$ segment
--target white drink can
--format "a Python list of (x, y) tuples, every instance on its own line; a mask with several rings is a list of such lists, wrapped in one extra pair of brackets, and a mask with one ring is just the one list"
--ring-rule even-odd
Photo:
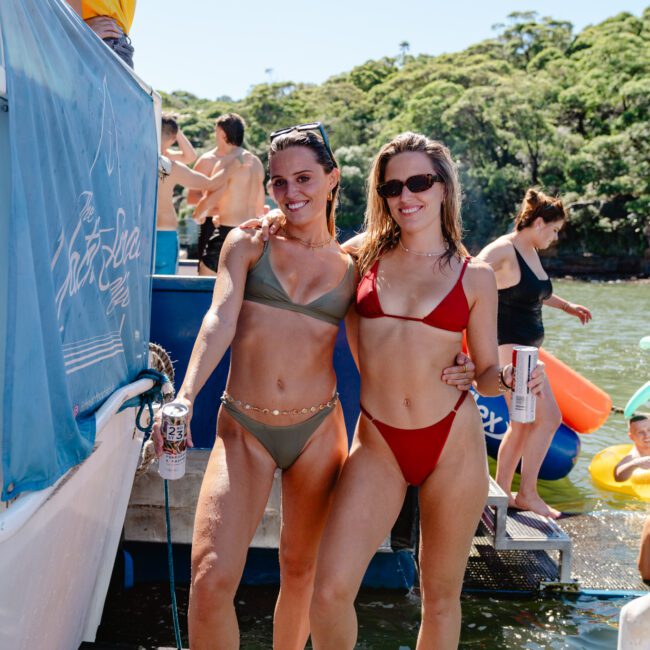
[(512, 421), (523, 423), (533, 422), (535, 419), (535, 413), (536, 399), (535, 395), (528, 387), (528, 383), (531, 377), (532, 372), (537, 365), (538, 357), (538, 348), (530, 346), (513, 346), (512, 362), (515, 372), (515, 382), (513, 391), (510, 402), (510, 417)]
[(162, 416), (161, 429), (163, 440), (163, 452), (159, 460), (159, 473), (162, 478), (172, 480), (181, 478), (185, 473), (187, 430), (187, 418), (189, 411), (188, 407), (180, 402), (170, 402), (162, 406), (161, 412)]

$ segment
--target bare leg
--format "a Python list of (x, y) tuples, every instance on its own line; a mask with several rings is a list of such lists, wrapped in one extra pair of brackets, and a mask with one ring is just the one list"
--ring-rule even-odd
[(437, 467), (420, 488), (421, 543), (420, 548), (420, 580), (422, 595), (422, 621), (418, 637), (417, 650), (443, 650), (458, 648), (461, 619), (460, 596), (463, 578), (472, 540), (486, 500), (488, 488), (487, 465), (479, 419), (465, 409), (461, 409)]
[(347, 439), (342, 411), (339, 406), (323, 423), (314, 434), (298, 459), (282, 476), (282, 526), (280, 548), (281, 587), (275, 610), (273, 647), (279, 650), (303, 650), (309, 636), (309, 605), (312, 597), (317, 555), (321, 536), (330, 507), (334, 488), (347, 454)]
[(538, 494), (537, 487), (537, 480), (540, 468), (556, 431), (562, 420), (561, 413), (553, 395), (549, 382), (546, 380), (544, 388), (544, 396), (536, 401), (536, 419), (529, 427), (523, 450), (520, 487), (519, 491), (515, 500), (517, 507), (535, 512), (544, 516), (555, 518), (559, 517), (561, 513), (557, 510), (547, 505)]
[[(509, 496), (509, 505), (554, 518), (559, 517), (560, 512), (550, 507), (542, 500), (537, 491), (537, 480), (540, 468), (555, 432), (561, 422), (561, 414), (553, 395), (547, 379), (544, 389), (544, 397), (536, 400), (536, 420), (532, 423), (523, 423), (511, 422), (499, 448), (497, 460), (496, 481)], [(513, 498), (511, 491), (513, 477), (520, 459), (522, 463), (520, 489), (517, 497)], [(513, 345), (501, 345), (499, 349), (499, 360), (502, 365), (511, 361)]]
[[(407, 487), (400, 470), (386, 443), (373, 430), (375, 442), (361, 445), (356, 441), (336, 487), (332, 511), (323, 536), (319, 554), (314, 593), (310, 613), (313, 646), (315, 650), (353, 650), (358, 634), (354, 601), (366, 569), (376, 550), (388, 534), (400, 511)], [(359, 425), (373, 427), (364, 421)]]
[(239, 649), (239, 631), (233, 601), (244, 567), (248, 547), (263, 513), (271, 488), (275, 464), (262, 445), (222, 411), (219, 416), (219, 435), (209, 460), (198, 500), (192, 546), (192, 574), (188, 617), (191, 650), (215, 649), (234, 650)]
[(525, 442), (528, 436), (530, 425), (522, 423), (511, 422), (500, 444), (497, 456), (496, 481), (499, 485), (506, 493), (509, 499), (509, 506), (515, 507), (515, 499), (511, 492), (514, 474), (523, 454)]

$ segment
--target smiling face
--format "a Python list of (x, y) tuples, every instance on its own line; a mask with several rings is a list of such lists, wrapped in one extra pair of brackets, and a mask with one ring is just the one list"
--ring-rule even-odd
[(650, 419), (642, 419), (630, 423), (628, 434), (630, 438), (635, 445), (641, 456), (650, 456)]
[(316, 219), (325, 221), (329, 193), (336, 186), (339, 176), (338, 168), (335, 168), (328, 174), (318, 162), (313, 152), (305, 146), (292, 146), (273, 154), (270, 163), (271, 186), (273, 191), (273, 197), (290, 222), (299, 225), (304, 225)]
[(564, 220), (558, 220), (545, 223), (541, 217), (538, 217), (532, 225), (535, 237), (535, 245), (537, 249), (542, 250), (546, 249), (558, 240), (559, 232), (562, 228), (564, 224)]
[[(436, 182), (427, 190), (415, 193), (410, 191), (405, 184), (400, 195), (396, 197), (385, 199), (392, 217), (404, 232), (416, 232), (432, 226), (440, 221), (442, 203), (444, 199), (445, 187), (442, 182)], [(412, 176), (438, 173), (428, 155), (421, 151), (399, 153), (390, 158), (386, 165), (384, 177), (384, 182), (395, 180), (405, 182)]]

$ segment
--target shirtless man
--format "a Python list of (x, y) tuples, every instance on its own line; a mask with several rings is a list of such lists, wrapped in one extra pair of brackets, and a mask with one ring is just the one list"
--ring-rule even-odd
[(630, 478), (636, 469), (646, 470), (650, 470), (650, 419), (643, 415), (637, 415), (630, 418), (629, 422), (628, 435), (634, 444), (632, 450), (617, 465), (614, 471), (615, 481), (624, 481)]
[(199, 275), (216, 275), (220, 251), (228, 232), (250, 218), (264, 214), (264, 170), (260, 160), (242, 147), (245, 125), (243, 119), (237, 114), (229, 113), (216, 118), (215, 129), (217, 146), (199, 158), (194, 170), (206, 174), (211, 174), (221, 179), (219, 187), (209, 194), (193, 191), (188, 192), (188, 205), (196, 205), (193, 219), (202, 226), (199, 241)]
[[(180, 130), (176, 121), (172, 116), (163, 113), (161, 128), (161, 142), (160, 181), (158, 185), (157, 210), (155, 274), (176, 274), (179, 246), (177, 229), (178, 223), (176, 211), (173, 202), (173, 192), (176, 185), (194, 188), (198, 190), (218, 189), (224, 182), (216, 177), (211, 178), (188, 168), (183, 162), (192, 162), (197, 156), (192, 146)], [(169, 149), (175, 142), (179, 145), (179, 150)]]

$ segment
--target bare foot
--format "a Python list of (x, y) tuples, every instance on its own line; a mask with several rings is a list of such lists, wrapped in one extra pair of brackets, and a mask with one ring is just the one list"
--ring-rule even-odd
[(539, 495), (531, 495), (527, 497), (519, 492), (515, 499), (515, 507), (525, 510), (531, 511), (542, 516), (545, 516), (553, 519), (557, 519), (561, 516), (561, 512), (551, 507), (543, 501)]
[(511, 493), (508, 493), (508, 508), (510, 508), (519, 509), (519, 508), (516, 503), (516, 496)]

